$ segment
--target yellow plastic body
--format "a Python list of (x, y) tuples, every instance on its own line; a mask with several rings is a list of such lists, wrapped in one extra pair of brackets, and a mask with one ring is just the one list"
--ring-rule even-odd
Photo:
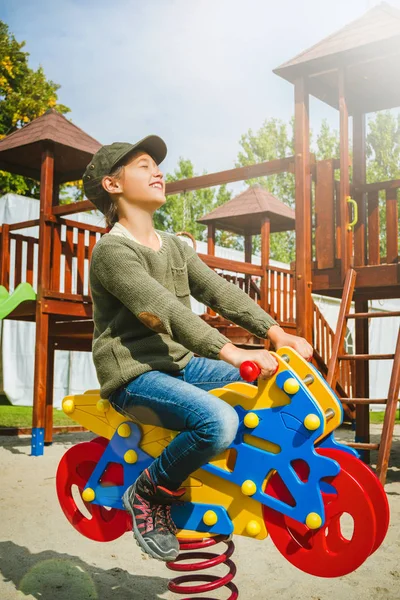
[(218, 520), (217, 514), (213, 510), (210, 510), (206, 511), (203, 517), (203, 522), (208, 526), (212, 526), (216, 524)]
[(259, 423), (259, 417), (254, 413), (250, 412), (245, 415), (244, 419), (244, 423), (246, 427), (251, 428), (256, 428)]
[(306, 520), (306, 525), (311, 529), (318, 529), (321, 527), (322, 521), (321, 516), (316, 513), (313, 512), (308, 514)]
[(320, 424), (320, 418), (315, 414), (308, 414), (304, 420), (304, 425), (308, 430), (313, 431), (317, 430), (319, 428)]
[[(235, 534), (262, 540), (268, 535), (262, 513), (262, 505), (250, 496), (256, 491), (254, 482), (245, 481), (241, 487), (198, 468), (182, 485), (188, 489), (182, 499), (196, 503), (216, 504), (225, 507), (233, 524)], [(83, 394), (65, 397), (63, 403), (63, 409), (75, 421), (100, 436), (111, 439), (116, 431), (123, 436), (129, 436), (129, 425), (120, 425), (130, 419), (116, 411), (106, 400), (100, 398), (98, 390), (88, 390)], [(240, 405), (247, 413), (246, 417), (250, 423), (249, 427), (256, 427), (256, 416), (252, 411), (267, 408), (286, 405), (291, 402), (290, 395), (275, 385), (276, 374), (270, 380), (258, 380), (258, 387), (244, 382), (234, 382), (208, 392), (233, 406)], [(307, 361), (300, 357), (296, 351), (286, 347), (273, 353), (279, 364), (278, 373), (287, 370), (295, 373), (301, 381), (309, 374), (313, 375), (314, 381), (306, 387), (321, 407), (323, 415), (330, 407), (334, 412), (334, 416), (328, 421), (324, 420), (324, 431), (318, 441), (337, 428), (341, 421), (342, 412), (338, 401), (329, 387), (315, 372)], [(179, 432), (141, 423), (131, 418), (140, 427), (142, 434), (140, 448), (155, 459)], [(235, 450), (228, 449), (209, 462), (232, 472), (235, 459)], [(249, 432), (253, 445), (274, 453), (280, 452), (280, 447), (266, 440), (252, 436)], [(177, 534), (181, 537), (202, 538), (213, 534), (180, 529)], [(310, 527), (317, 528), (319, 515), (312, 514), (308, 516)], [(262, 490), (274, 472), (267, 473), (262, 486)], [(133, 460), (134, 456), (131, 450), (125, 454), (124, 459)], [(282, 354), (289, 356), (289, 364), (282, 359)], [(204, 518), (212, 518), (206, 514), (214, 511), (206, 511)]]
[(91, 488), (87, 488), (83, 490), (82, 495), (83, 500), (87, 502), (92, 502), (95, 498), (95, 493), (93, 489)]

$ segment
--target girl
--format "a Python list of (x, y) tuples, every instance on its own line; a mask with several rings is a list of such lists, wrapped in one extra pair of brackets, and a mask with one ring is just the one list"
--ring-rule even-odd
[(92, 350), (102, 398), (107, 398), (115, 409), (142, 422), (181, 431), (123, 494), (123, 504), (132, 516), (134, 535), (140, 547), (152, 557), (165, 561), (174, 561), (180, 550), (170, 509), (186, 491), (181, 485), (191, 473), (228, 448), (236, 436), (239, 420), (233, 407), (208, 392), (229, 382), (242, 381), (238, 369), (243, 361), (252, 360), (260, 366), (262, 379), (272, 377), (277, 367), (276, 359), (266, 350), (245, 350), (235, 347), (228, 338), (191, 311), (190, 295), (228, 319), (261, 338), (269, 338), (275, 347), (292, 346), (306, 359), (311, 359), (313, 350), (305, 339), (288, 334), (243, 291), (217, 274), (200, 259), (194, 249), (177, 236), (154, 228), (153, 213), (166, 202), (164, 178), (158, 166), (166, 156), (166, 146), (161, 137), (150, 135), (135, 144), (117, 143), (101, 147), (88, 166), (83, 177), (85, 194), (106, 216), (108, 231), (94, 246), (90, 266), (90, 285), (93, 304), (94, 329)]

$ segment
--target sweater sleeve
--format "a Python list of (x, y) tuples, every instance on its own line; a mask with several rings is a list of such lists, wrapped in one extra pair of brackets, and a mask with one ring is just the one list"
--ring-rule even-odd
[(166, 288), (150, 275), (133, 253), (123, 245), (115, 244), (111, 249), (100, 245), (92, 251), (91, 266), (94, 274), (105, 289), (119, 299), (138, 319), (151, 329), (159, 333), (165, 333), (188, 349), (207, 358), (219, 359), (219, 352), (225, 344), (232, 343), (230, 339), (205, 322), (189, 308), (185, 306)]
[(185, 246), (185, 252), (187, 256), (187, 262), (190, 288), (192, 296), (212, 309), (225, 318), (242, 327), (259, 338), (266, 338), (270, 327), (279, 324), (240, 288), (233, 283), (229, 282), (204, 263), (193, 248), (184, 242), (180, 242)]

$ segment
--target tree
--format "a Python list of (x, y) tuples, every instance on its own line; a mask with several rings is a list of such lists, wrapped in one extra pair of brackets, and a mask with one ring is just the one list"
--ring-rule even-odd
[[(265, 120), (256, 134), (250, 129), (242, 135), (240, 141), (243, 151), (239, 152), (235, 167), (240, 167), (290, 156), (294, 154), (293, 118), (289, 125), (278, 119), (273, 118)], [(294, 204), (294, 176), (288, 172), (271, 176), (245, 180), (246, 185), (252, 185), (257, 182), (274, 195), (292, 208)], [(294, 248), (295, 240), (294, 231), (271, 234), (270, 239), (270, 259), (288, 262), (294, 259)], [(261, 235), (254, 235), (253, 240), (253, 253), (260, 253), (261, 245)]]
[[(156, 228), (176, 232), (184, 230), (190, 232), (197, 240), (206, 241), (207, 237), (207, 227), (195, 221), (230, 199), (232, 193), (223, 185), (217, 189), (213, 188), (202, 189), (168, 196), (167, 201), (154, 215), (154, 223)], [(166, 183), (198, 176), (191, 161), (180, 157), (177, 167), (172, 174), (166, 173)], [(216, 243), (226, 247), (237, 248), (238, 244), (236, 236), (228, 232), (216, 232)]]
[[(18, 42), (5, 23), (0, 20), (0, 140), (44, 113), (48, 108), (53, 107), (63, 115), (71, 110), (62, 104), (57, 103), (57, 90), (61, 87), (52, 81), (47, 80), (41, 66), (36, 71), (30, 68), (28, 64), (29, 53), (22, 50), (26, 42)], [(38, 186), (36, 182), (28, 178), (0, 171), (0, 191), (4, 193), (11, 192), (33, 196), (38, 196)]]
[[(264, 121), (260, 129), (255, 134), (251, 129), (241, 136), (240, 143), (242, 149), (239, 153), (235, 166), (240, 167), (290, 156), (294, 154), (294, 117), (288, 124), (277, 118), (272, 118)], [(246, 184), (251, 185), (258, 182), (276, 197), (294, 209), (295, 195), (295, 182), (294, 175), (289, 172), (269, 176), (246, 180)], [(295, 231), (272, 233), (270, 241), (270, 259), (290, 263), (295, 257)], [(318, 160), (338, 156), (339, 150), (339, 141), (338, 132), (330, 128), (328, 122), (324, 120), (316, 139), (315, 153)], [(253, 252), (260, 253), (261, 241), (261, 235), (253, 237)], [(310, 131), (310, 143), (312, 147), (313, 135)]]
[[(367, 183), (383, 181), (396, 179), (400, 179), (400, 115), (387, 110), (375, 114), (368, 122), (368, 130), (366, 138), (367, 172)], [(380, 217), (380, 250), (381, 256), (386, 256), (386, 209), (385, 194), (383, 191), (379, 193), (380, 199), (379, 209)]]
[(367, 168), (367, 183), (396, 179), (400, 179), (400, 114), (396, 115), (390, 111), (383, 111), (376, 114), (369, 119), (366, 140)]

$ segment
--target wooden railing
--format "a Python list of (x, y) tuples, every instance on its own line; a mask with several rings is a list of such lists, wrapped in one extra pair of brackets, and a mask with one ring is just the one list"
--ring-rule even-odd
[[(1, 250), (0, 257), (0, 282), (11, 294), (22, 281), (29, 282), (37, 293), (37, 267), (35, 259), (38, 249), (38, 238), (12, 232), (19, 230), (37, 226), (39, 225), (39, 220), (32, 220), (14, 224), (3, 224), (0, 229), (0, 236), (1, 240), (0, 245)], [(13, 270), (10, 265), (14, 266)]]
[(257, 304), (261, 305), (261, 291), (259, 286), (261, 278), (249, 275), (245, 275), (238, 273), (232, 274), (220, 272), (219, 273), (217, 269), (216, 272), (229, 282), (233, 283), (239, 287), (243, 291), (249, 295)]
[[(334, 332), (314, 301), (313, 306), (313, 329), (314, 333), (313, 346), (316, 352), (322, 360), (322, 361), (327, 366), (331, 355), (334, 337)], [(348, 397), (354, 397), (355, 383), (355, 361), (349, 360), (339, 362), (339, 369), (338, 382)]]
[[(51, 217), (52, 239), (50, 258), (50, 280), (44, 296), (79, 301), (90, 302), (89, 267), (90, 258), (94, 246), (105, 230), (96, 226), (53, 216)], [(237, 285), (265, 310), (281, 323), (295, 323), (295, 296), (293, 271), (279, 267), (269, 266), (266, 273), (267, 281), (267, 299), (262, 299), (261, 294), (262, 268), (258, 265), (202, 254), (198, 254), (202, 260), (227, 280)], [(11, 293), (21, 281), (28, 281), (37, 292), (37, 260), (38, 242), (37, 238), (16, 233), (12, 231), (39, 225), (39, 220), (9, 225), (4, 224), (0, 229), (1, 243), (1, 257), (0, 261), (1, 281)]]
[(62, 295), (72, 299), (90, 301), (89, 268), (90, 257), (94, 246), (104, 232), (104, 228), (84, 223), (58, 218), (52, 224), (52, 245), (50, 275), (50, 287), (46, 292), (46, 296), (58, 297)]
[(364, 264), (370, 265), (391, 264), (399, 262), (399, 234), (398, 211), (400, 180), (381, 182), (371, 184), (367, 184), (357, 189), (356, 193), (365, 193), (367, 209), (366, 214), (365, 232), (367, 251), (364, 257)]
[(227, 259), (215, 256), (200, 254), (198, 255), (209, 267), (214, 269), (219, 274), (229, 281), (236, 284), (274, 318), (281, 323), (295, 323), (295, 297), (294, 272), (291, 270), (273, 266), (268, 266), (266, 273), (267, 281), (267, 299), (261, 297), (263, 271), (259, 265)]
[(294, 281), (294, 272), (290, 270), (279, 267), (268, 266), (266, 274), (267, 280), (267, 297), (266, 301), (267, 311), (271, 316), (282, 324), (295, 322), (295, 309), (296, 301)]
[[(399, 262), (399, 198), (400, 180), (389, 181), (366, 184), (351, 188), (351, 193), (358, 206), (358, 219), (354, 226), (353, 231), (346, 232), (348, 242), (351, 246), (350, 251), (354, 266), (393, 264)], [(339, 204), (339, 182), (334, 178), (336, 164), (332, 159), (317, 162), (315, 173), (315, 221), (313, 229), (313, 237), (317, 270), (334, 268), (341, 257), (340, 241), (341, 237), (341, 228)], [(354, 210), (349, 207), (349, 222), (354, 218)]]
[[(52, 249), (49, 257), (50, 265), (50, 278), (49, 287), (45, 291), (44, 296), (81, 301), (90, 301), (89, 264), (91, 253), (95, 244), (105, 230), (100, 227), (56, 217), (52, 217)], [(38, 238), (13, 232), (39, 225), (39, 219), (13, 224), (3, 224), (0, 230), (0, 282), (11, 294), (20, 282), (26, 281), (31, 284), (33, 288), (37, 293), (37, 273)]]

